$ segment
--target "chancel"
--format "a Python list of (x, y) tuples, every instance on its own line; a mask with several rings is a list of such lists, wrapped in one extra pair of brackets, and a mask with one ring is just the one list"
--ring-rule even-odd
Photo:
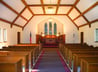
[(0, 72), (98, 72), (98, 0), (0, 0)]

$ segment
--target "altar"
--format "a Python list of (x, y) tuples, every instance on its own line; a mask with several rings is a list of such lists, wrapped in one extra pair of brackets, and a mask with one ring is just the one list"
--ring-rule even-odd
[(37, 35), (36, 38), (36, 42), (39, 43), (39, 42), (42, 43), (43, 48), (44, 47), (58, 47), (59, 46), (59, 42), (61, 42), (65, 43), (65, 35), (55, 36), (57, 35), (44, 35), (46, 36)]
[(44, 43), (47, 44), (56, 44), (58, 41), (58, 37), (54, 35), (46, 35), (44, 38)]

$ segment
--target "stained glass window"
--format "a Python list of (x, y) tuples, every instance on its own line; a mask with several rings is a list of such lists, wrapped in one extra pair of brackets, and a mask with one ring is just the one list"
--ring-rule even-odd
[(58, 34), (57, 33), (57, 25), (58, 24), (54, 23), (54, 35)]
[(45, 35), (49, 34), (48, 33), (48, 30), (47, 23), (45, 23), (45, 26), (44, 30), (45, 28), (44, 32), (45, 30)]
[(49, 35), (52, 35), (52, 22), (49, 22)]

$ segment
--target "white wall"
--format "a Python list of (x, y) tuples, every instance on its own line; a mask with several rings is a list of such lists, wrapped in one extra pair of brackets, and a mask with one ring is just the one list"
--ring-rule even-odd
[[(65, 35), (66, 33), (66, 43), (78, 43), (79, 42), (79, 38), (78, 34), (79, 36), (78, 31), (75, 25), (65, 16), (51, 16), (51, 17), (52, 18), (56, 19), (56, 20), (62, 24), (63, 24), (63, 31)], [(32, 34), (32, 43), (35, 43), (36, 41), (36, 35), (38, 32), (38, 25), (43, 21), (50, 18), (50, 17), (50, 16), (34, 16), (33, 18), (27, 25), (24, 29), (23, 32), (23, 37), (22, 42), (25, 43), (30, 43), (29, 39), (30, 37), (30, 30)], [(74, 38), (73, 36), (74, 33)]]
[[(80, 28), (79, 31), (79, 37), (80, 37), (80, 32), (84, 32), (84, 42), (88, 44), (89, 45), (93, 45), (94, 47), (98, 46), (98, 42), (95, 42), (95, 38), (94, 40), (95, 36), (95, 33), (94, 32), (97, 27), (98, 29), (98, 22), (94, 22), (96, 23), (91, 24), (91, 28), (90, 29), (88, 25)], [(79, 38), (79, 39), (80, 39), (80, 38)]]
[[(10, 24), (0, 21), (0, 26), (1, 30), (6, 29), (7, 29), (7, 42), (3, 42), (3, 37), (2, 38), (0, 44), (0, 48), (2, 48), (2, 46), (5, 46), (17, 44), (17, 32), (21, 32), (22, 33), (22, 29), (18, 27), (14, 26), (13, 27), (12, 29), (10, 26)], [(3, 32), (2, 31), (2, 36), (3, 36)], [(22, 38), (22, 34), (21, 35), (21, 40)]]

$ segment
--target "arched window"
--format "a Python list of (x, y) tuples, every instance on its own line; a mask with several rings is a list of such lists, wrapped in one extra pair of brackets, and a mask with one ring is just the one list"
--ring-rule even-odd
[(57, 33), (57, 25), (58, 24), (54, 23), (54, 35), (58, 34)]
[(52, 22), (49, 22), (49, 35), (52, 35)]
[(45, 23), (44, 30), (45, 31), (45, 35), (49, 34), (48, 33), (48, 30), (47, 23)]
[(50, 34), (49, 35), (55, 34), (53, 35), (57, 35), (57, 24), (56, 23), (52, 24), (52, 22), (49, 22), (49, 24), (46, 22), (44, 25), (44, 34), (46, 35)]

